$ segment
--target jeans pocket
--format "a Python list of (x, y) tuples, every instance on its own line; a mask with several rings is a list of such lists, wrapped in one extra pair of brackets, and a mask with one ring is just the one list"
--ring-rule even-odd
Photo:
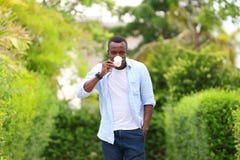
[(140, 132), (141, 136), (144, 136), (144, 133), (142, 129), (140, 129)]

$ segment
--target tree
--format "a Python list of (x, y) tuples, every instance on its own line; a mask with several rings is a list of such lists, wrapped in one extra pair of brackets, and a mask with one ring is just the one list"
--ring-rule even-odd
[[(95, 22), (84, 22), (80, 23), (76, 22), (73, 18), (68, 15), (59, 13), (56, 10), (50, 9), (45, 6), (41, 6), (34, 2), (29, 3), (25, 3), (25, 1), (21, 1), (21, 5), (13, 5), (8, 8), (9, 12), (12, 12), (15, 16), (15, 20), (10, 22), (24, 27), (22, 32), (24, 33), (28, 31), (31, 39), (31, 43), (28, 47), (25, 53), (21, 55), (21, 60), (23, 60), (25, 65), (28, 69), (32, 71), (37, 72), (46, 76), (56, 85), (55, 76), (59, 75), (59, 69), (66, 66), (72, 62), (76, 63), (79, 68), (80, 64), (82, 67), (87, 65), (82, 65), (84, 63), (84, 59), (81, 52), (97, 53), (103, 50), (104, 43), (97, 43), (100, 42), (106, 42), (107, 37), (109, 36), (108, 32), (103, 30), (99, 23)], [(27, 36), (23, 37), (23, 34), (18, 31), (19, 27), (14, 27), (18, 29), (12, 30), (7, 29), (8, 33), (6, 33), (7, 37), (9, 38), (9, 31), (12, 31), (13, 33), (18, 32), (18, 34), (13, 35), (22, 35), (19, 41), (23, 44), (28, 45), (30, 42), (24, 40)], [(68, 53), (73, 52), (81, 59), (78, 62), (74, 61), (69, 61), (73, 59)], [(13, 54), (13, 51), (8, 53)]]
[(26, 28), (15, 22), (16, 18), (16, 15), (11, 11), (13, 10), (9, 9), (12, 5), (9, 1), (3, 0), (5, 1), (1, 1), (1, 3), (0, 10), (1, 8), (0, 17), (0, 52), (7, 55), (13, 59), (19, 59), (22, 55), (26, 54), (26, 50), (30, 48), (29, 47), (31, 43), (32, 37), (30, 33)]
[(184, 96), (197, 91), (214, 87), (218, 87), (236, 89), (239, 83), (240, 77), (238, 76), (239, 72), (236, 68), (231, 56), (229, 55), (235, 55), (235, 51), (228, 44), (221, 41), (216, 41), (207, 43), (197, 50), (193, 51), (186, 45), (181, 43), (178, 39), (172, 40), (164, 40), (157, 42), (153, 42), (143, 46), (140, 50), (134, 57), (136, 59), (145, 63), (149, 70), (150, 74), (152, 78), (154, 91), (157, 102), (157, 106), (162, 107), (164, 103), (169, 102), (174, 99), (177, 100)]
[(205, 1), (197, 0), (191, 1), (193, 0), (183, 0), (179, 2), (179, 6), (176, 8), (171, 8), (169, 13), (168, 20), (171, 25), (175, 25), (178, 29), (180, 33), (182, 33), (187, 30), (191, 34), (191, 38), (193, 43), (193, 48), (198, 48), (199, 46), (213, 37), (213, 32), (224, 33), (222, 26), (223, 21), (227, 19), (227, 18), (231, 18), (233, 23), (238, 23), (240, 14), (240, 6), (233, 1), (221, 0), (209, 0)]
[[(142, 36), (143, 39), (140, 45), (157, 40), (160, 36), (166, 39), (172, 38), (186, 30), (190, 32), (194, 43), (193, 44), (194, 48), (196, 48), (204, 42), (213, 36), (211, 34), (214, 29), (222, 27), (221, 23), (225, 20), (230, 17), (234, 23), (237, 23), (238, 19), (240, 15), (240, 6), (233, 1), (221, 0), (209, 0), (205, 1), (199, 0), (182, 0), (178, 1), (172, 0), (166, 0), (162, 1), (154, 0), (144, 0), (139, 6), (135, 7), (124, 7), (119, 9), (119, 15), (120, 19), (127, 14), (133, 17), (133, 21), (126, 24), (126, 26), (121, 27), (115, 27), (110, 29), (115, 33), (119, 33), (125, 36)], [(223, 31), (219, 29), (220, 33)]]
[(76, 18), (77, 17), (81, 19), (81, 18), (83, 15), (83, 13), (77, 9), (77, 7), (82, 6), (86, 7), (90, 7), (94, 4), (98, 4), (102, 6), (102, 7), (106, 7), (108, 10), (112, 10), (114, 5), (114, 3), (110, 0), (72, 0), (74, 1), (70, 0), (43, 0), (42, 3), (42, 4), (46, 6), (55, 8), (60, 11), (64, 12)]
[[(166, 137), (165, 126), (163, 122), (166, 116), (163, 115), (165, 106), (174, 106), (181, 98), (206, 89), (215, 88), (220, 88), (224, 90), (234, 90), (239, 88), (240, 80), (240, 70), (235, 67), (228, 56), (229, 49), (226, 44), (218, 42), (210, 44), (206, 44), (194, 52), (187, 47), (176, 39), (174, 40), (163, 40), (159, 42), (154, 42), (144, 45), (134, 57), (136, 59), (145, 63), (149, 70), (152, 80), (156, 102), (155, 112), (151, 121), (149, 133), (154, 133), (149, 135), (146, 145), (146, 152), (148, 153), (147, 157), (150, 159), (162, 159), (166, 158)], [(160, 143), (156, 143), (157, 140)]]
[(167, 18), (167, 14), (171, 7), (177, 7), (177, 4), (178, 5), (176, 1), (166, 1), (148, 0), (144, 0), (139, 6), (135, 7), (128, 7), (120, 8), (119, 11), (119, 16), (120, 20), (123, 20), (123, 15), (124, 17), (127, 13), (135, 19), (131, 22), (126, 24), (126, 26), (121, 27), (117, 27), (110, 29), (114, 32), (119, 34), (119, 33), (124, 36), (137, 36), (141, 35), (143, 38), (143, 40), (141, 44), (143, 44), (157, 40), (160, 35), (166, 39), (174, 36), (178, 33), (177, 32), (176, 28), (169, 25)]
[[(35, 1), (15, 0), (0, 0), (0, 83), (0, 116), (0, 137), (1, 141), (0, 154), (0, 159), (4, 160), (7, 159), (25, 160), (32, 159), (42, 159), (41, 155), (44, 148), (50, 140), (49, 135), (53, 128), (54, 118), (58, 113), (58, 108), (62, 103), (57, 98), (56, 92), (57, 88), (56, 78), (61, 68), (73, 63), (81, 67), (81, 72), (88, 67), (82, 53), (90, 51), (94, 53), (101, 51), (104, 48), (94, 40), (105, 41), (105, 37), (109, 36), (108, 32), (104, 31), (98, 22), (91, 22), (78, 23), (70, 16), (51, 8), (37, 4)], [(75, 52), (74, 61), (70, 61), (71, 57), (70, 51)], [(93, 151), (93, 159), (95, 153)]]

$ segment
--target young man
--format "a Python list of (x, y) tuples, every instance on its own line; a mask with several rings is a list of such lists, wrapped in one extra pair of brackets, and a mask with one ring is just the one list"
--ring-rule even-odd
[[(145, 65), (132, 59), (127, 58), (127, 42), (123, 37), (115, 36), (108, 41), (108, 53), (109, 59), (105, 61), (101, 64), (97, 64), (87, 75), (80, 84), (77, 92), (78, 98), (84, 98), (88, 96), (94, 88), (98, 90), (101, 116), (101, 121), (98, 136), (101, 140), (104, 160), (144, 160), (145, 156), (144, 147), (144, 138), (146, 137), (149, 127), (149, 125), (155, 103), (151, 79), (148, 71)], [(119, 67), (114, 61), (116, 56), (121, 59)]]

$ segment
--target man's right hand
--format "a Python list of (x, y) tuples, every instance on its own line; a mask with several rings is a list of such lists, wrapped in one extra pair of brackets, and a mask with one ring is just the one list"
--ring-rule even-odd
[[(100, 73), (99, 73), (101, 77), (102, 77), (107, 74), (110, 70), (110, 69), (114, 67), (114, 65), (112, 61), (111, 60), (107, 60), (103, 62), (102, 65), (102, 69)], [(85, 81), (84, 87), (83, 85), (85, 91), (90, 92), (91, 92), (97, 83), (100, 79), (96, 77), (95, 77), (91, 79), (86, 82)]]
[(107, 74), (110, 70), (110, 69), (114, 67), (114, 65), (112, 61), (111, 60), (107, 60), (103, 62), (102, 65), (102, 72), (101, 70), (100, 74), (102, 77)]

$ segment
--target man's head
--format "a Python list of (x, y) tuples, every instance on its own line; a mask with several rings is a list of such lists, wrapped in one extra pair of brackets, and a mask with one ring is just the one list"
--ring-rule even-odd
[(123, 38), (119, 36), (115, 36), (111, 38), (108, 42), (108, 51), (109, 57), (112, 61), (113, 60), (115, 56), (118, 56), (122, 57), (124, 64), (126, 59), (127, 53), (127, 41)]
[(125, 43), (126, 50), (127, 52), (128, 45), (126, 40), (122, 37), (118, 36), (116, 36), (112, 37), (110, 40), (109, 38), (108, 45), (108, 51), (110, 47), (110, 44), (111, 42), (120, 43), (122, 42)]

